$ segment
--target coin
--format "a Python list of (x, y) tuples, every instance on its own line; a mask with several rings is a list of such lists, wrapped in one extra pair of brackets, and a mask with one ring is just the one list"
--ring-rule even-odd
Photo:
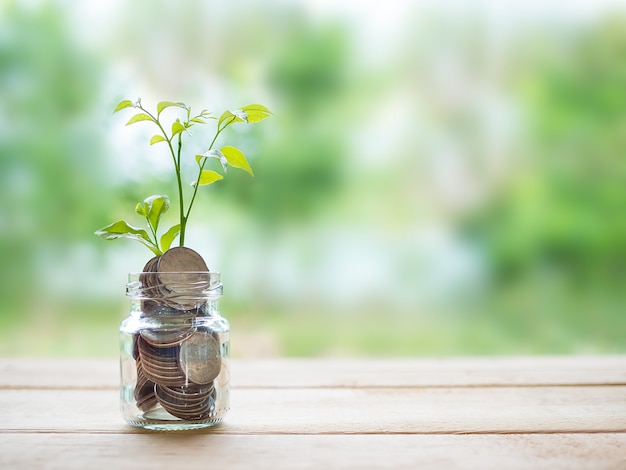
[(178, 273), (183, 272), (206, 272), (208, 269), (201, 255), (189, 248), (178, 246), (170, 249), (163, 254), (157, 262), (158, 268), (158, 272), (162, 273), (169, 272), (174, 272)]
[(146, 377), (140, 360), (136, 360), (137, 374), (137, 381), (135, 386), (134, 395), (137, 407), (145, 412), (153, 408), (158, 402), (154, 388), (155, 384)]
[(156, 271), (160, 255), (152, 258), (148, 261), (144, 267), (142, 272), (139, 277), (140, 280), (144, 289), (144, 293), (149, 296), (155, 290), (155, 286), (158, 284), (158, 279), (156, 275)]
[(190, 327), (184, 328), (172, 328), (174, 329), (164, 328), (144, 329), (140, 331), (141, 337), (149, 344), (156, 347), (164, 348), (178, 345), (194, 332), (196, 328)]
[(213, 386), (208, 386), (204, 387), (196, 386), (170, 387), (159, 384), (155, 385), (155, 394), (160, 405), (169, 413), (178, 418), (188, 420), (195, 420), (204, 419), (215, 413), (215, 398), (216, 394)]
[(145, 265), (139, 277), (142, 285), (142, 308), (145, 313), (156, 313), (165, 309), (172, 309), (180, 311), (187, 311), (198, 308), (206, 302), (204, 298), (204, 291), (210, 287), (211, 279), (208, 268), (201, 255), (188, 247), (174, 247), (159, 256), (152, 257)]
[[(222, 366), (220, 340), (209, 331), (178, 322), (176, 325), (143, 328), (134, 335), (133, 356), (136, 360), (137, 376), (135, 387), (135, 402), (137, 407), (145, 412), (159, 405), (170, 414), (181, 419), (190, 420), (204, 419), (216, 413), (216, 392), (214, 379), (219, 376)], [(175, 247), (147, 261), (139, 278), (142, 286), (142, 311), (148, 315), (186, 312), (199, 308), (206, 303), (205, 291), (211, 287), (211, 275), (202, 257), (195, 251), (185, 247)]]
[(140, 335), (138, 339), (139, 347), (139, 355), (143, 372), (147, 379), (155, 383), (176, 386), (186, 385), (187, 377), (180, 369), (178, 364), (179, 346), (157, 347), (149, 343)]
[(158, 278), (160, 282), (160, 289), (163, 302), (173, 308), (180, 310), (189, 310), (199, 307), (205, 300), (199, 301), (200, 293), (209, 286), (208, 268), (201, 255), (188, 247), (176, 247), (168, 250), (157, 261)]
[(153, 299), (159, 299), (161, 296), (158, 286), (159, 282), (156, 273), (157, 264), (160, 256), (156, 256), (149, 260), (144, 267), (142, 272), (139, 277), (139, 279), (142, 285), (142, 296), (145, 300), (142, 300), (142, 310), (147, 313), (150, 312), (156, 312), (159, 308), (159, 302), (157, 302)]
[(179, 361), (180, 367), (188, 379), (195, 384), (203, 385), (211, 383), (219, 374), (221, 369), (221, 363), (220, 344), (209, 331), (199, 330), (188, 337), (180, 346)]

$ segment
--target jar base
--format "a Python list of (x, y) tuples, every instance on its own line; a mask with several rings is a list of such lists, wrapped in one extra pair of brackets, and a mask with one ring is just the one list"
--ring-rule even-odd
[(200, 420), (189, 421), (180, 419), (173, 417), (168, 413), (163, 410), (153, 410), (137, 417), (134, 419), (130, 418), (126, 418), (126, 422), (131, 426), (153, 431), (177, 431), (196, 430), (215, 426), (223, 421), (223, 415), (218, 417), (212, 417)]

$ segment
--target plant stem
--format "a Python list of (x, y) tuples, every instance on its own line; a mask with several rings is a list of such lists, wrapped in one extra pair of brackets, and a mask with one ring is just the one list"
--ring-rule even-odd
[(179, 199), (180, 230), (179, 239), (179, 246), (184, 246), (185, 234), (187, 217), (184, 213), (184, 204), (183, 195), (182, 180), (180, 168), (180, 161), (182, 145), (182, 137), (180, 132), (178, 135), (178, 148), (176, 162), (176, 170)]
[[(190, 212), (196, 197), (197, 192), (202, 172), (206, 163), (207, 159), (205, 158), (200, 168), (197, 179), (187, 211), (185, 217), (185, 224), (189, 216)], [(213, 146), (221, 132), (233, 122), (237, 117), (233, 117), (230, 121), (225, 124), (221, 129), (219, 127), (216, 133), (212, 140), (210, 145), (207, 151), (212, 150)], [(181, 234), (183, 233), (181, 223)]]
[[(182, 182), (181, 167), (182, 133), (178, 133), (177, 151), (175, 151), (172, 145), (172, 138), (169, 137), (158, 119), (140, 105), (138, 107), (152, 119), (154, 123), (158, 126), (168, 145), (175, 169), (178, 189), (179, 203), (180, 233), (179, 231), (179, 246), (184, 246), (186, 229), (186, 225), (197, 194), (199, 183), (206, 162), (206, 158), (201, 164), (196, 183), (188, 206), (185, 212), (184, 197)], [(225, 125), (217, 129), (216, 133), (211, 142), (208, 151), (212, 150), (215, 143), (220, 134), (224, 130), (237, 119), (234, 115)], [(160, 251), (156, 232), (150, 225), (150, 228), (155, 238), (155, 247)], [(187, 108), (187, 123), (190, 119), (190, 108)]]
[[(175, 152), (170, 138), (161, 124), (157, 116), (157, 118), (140, 105), (139, 108), (148, 115), (159, 128), (162, 134), (167, 142), (176, 172), (179, 198), (179, 204), (180, 224), (181, 230), (179, 236), (179, 245), (184, 246), (186, 223), (188, 215), (184, 216), (184, 197), (183, 193), (180, 160), (182, 145), (182, 138), (180, 132), (178, 135), (178, 147), (177, 152)], [(153, 231), (155, 238), (157, 248), (158, 250), (158, 240), (155, 233)]]
[(155, 229), (150, 222), (149, 218), (146, 217), (147, 223), (148, 226), (154, 238), (154, 244), (156, 248), (160, 250), (160, 248), (158, 244), (158, 240), (156, 231)]
[(172, 145), (171, 140), (168, 136), (165, 130), (162, 126), (158, 118), (156, 118), (148, 111), (141, 106), (139, 106), (139, 110), (140, 109), (149, 116), (158, 127), (166, 140), (170, 151), (177, 174), (181, 172), (180, 171), (179, 164), (177, 164), (175, 153)]

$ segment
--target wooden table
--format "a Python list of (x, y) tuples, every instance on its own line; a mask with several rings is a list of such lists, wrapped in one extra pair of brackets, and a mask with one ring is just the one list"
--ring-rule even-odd
[(118, 365), (116, 360), (0, 359), (0, 468), (120, 469), (124, 468), (287, 469), (386, 468), (551, 469), (566, 468), (611, 469), (626, 468), (626, 356), (588, 357), (416, 359), (310, 359), (232, 360), (231, 410), (222, 424), (208, 431), (179, 433), (144, 432), (125, 425), (118, 411)]

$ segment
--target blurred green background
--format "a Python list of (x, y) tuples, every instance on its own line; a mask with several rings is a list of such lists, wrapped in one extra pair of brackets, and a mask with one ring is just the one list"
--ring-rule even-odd
[[(148, 108), (163, 100), (183, 101), (199, 112), (204, 107), (217, 113), (259, 101), (276, 114), (256, 126), (229, 129), (220, 141), (243, 149), (257, 177), (234, 171), (225, 181), (203, 188), (193, 214), (186, 244), (202, 253), (211, 269), (222, 272), (225, 289), (222, 312), (232, 323), (232, 356), (535, 354), (626, 352), (626, 216), (626, 10), (617, 2), (490, 2), (277, 0), (216, 2), (0, 0), (0, 355), (116, 356), (118, 323), (129, 310), (124, 288), (128, 272), (141, 270), (151, 253), (133, 241), (104, 242), (92, 232), (122, 217), (135, 224), (134, 204), (152, 194), (176, 195), (169, 158), (147, 142), (151, 134), (147, 123), (124, 127), (128, 114), (111, 114), (118, 101), (140, 97)], [(209, 129), (186, 140), (193, 145), (206, 147)]]

